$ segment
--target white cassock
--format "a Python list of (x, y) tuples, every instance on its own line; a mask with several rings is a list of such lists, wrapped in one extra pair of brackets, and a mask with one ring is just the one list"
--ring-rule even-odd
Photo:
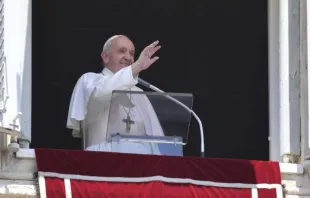
[[(115, 131), (122, 134), (126, 134), (126, 123), (122, 121), (124, 120), (129, 112), (130, 117), (135, 123), (131, 125), (130, 135), (143, 136), (164, 136), (163, 131), (152, 105), (146, 96), (141, 94), (128, 94), (129, 96), (123, 95), (117, 99), (113, 98), (111, 103), (112, 90), (144, 91), (135, 86), (138, 82), (137, 77), (133, 77), (131, 65), (120, 70), (114, 74), (105, 67), (101, 73), (87, 73), (81, 76), (76, 84), (71, 98), (67, 122), (67, 128), (73, 129), (73, 136), (79, 136), (83, 127), (84, 137), (84, 149), (94, 151), (106, 151), (111, 152), (113, 146), (113, 152), (148, 154), (154, 154), (161, 155), (157, 144), (146, 142), (122, 142), (118, 144), (107, 140), (107, 129), (109, 132)], [(112, 111), (110, 112), (110, 106)]]

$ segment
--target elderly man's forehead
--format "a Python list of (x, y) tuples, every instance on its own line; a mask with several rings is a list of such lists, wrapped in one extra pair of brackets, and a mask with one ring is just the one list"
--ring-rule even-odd
[(129, 38), (124, 36), (119, 36), (121, 37), (118, 37), (114, 39), (113, 38), (112, 44), (113, 46), (113, 44), (117, 46), (122, 47), (123, 45), (123, 47), (127, 46), (125, 47), (131, 46), (129, 47), (134, 48), (134, 44), (133, 43)]

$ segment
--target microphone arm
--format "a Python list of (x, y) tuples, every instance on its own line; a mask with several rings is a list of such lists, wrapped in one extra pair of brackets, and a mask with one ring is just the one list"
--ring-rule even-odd
[[(194, 116), (197, 121), (199, 125), (201, 138), (201, 157), (204, 157), (204, 138), (203, 127), (202, 123), (200, 119), (194, 111), (189, 108), (181, 102), (174, 98), (170, 96), (165, 96), (168, 98), (178, 104), (184, 108)], [(164, 93), (166, 93), (153, 85), (139, 78), (138, 79), (138, 83), (157, 92)]]

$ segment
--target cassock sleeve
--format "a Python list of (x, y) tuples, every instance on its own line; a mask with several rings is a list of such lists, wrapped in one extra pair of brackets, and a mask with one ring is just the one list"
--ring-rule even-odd
[(101, 78), (97, 83), (96, 81), (95, 86), (93, 90), (92, 85), (88, 85), (89, 88), (85, 88), (88, 89), (86, 90), (92, 92), (91, 95), (92, 99), (97, 101), (98, 102), (105, 102), (106, 100), (110, 100), (111, 93), (115, 90), (126, 90), (131, 88), (137, 84), (138, 82), (137, 78), (138, 79), (137, 75), (135, 78), (132, 74), (132, 70), (130, 65), (129, 67), (124, 68), (117, 72), (111, 77), (107, 80), (107, 78)]
[(81, 76), (78, 81), (74, 88), (70, 103), (67, 122), (67, 128), (73, 129), (73, 135), (80, 131), (80, 121), (84, 120), (87, 114), (87, 109), (90, 98), (101, 103), (106, 103), (109, 99), (111, 95), (113, 90), (125, 90), (130, 88), (134, 86), (138, 83), (137, 78), (133, 76), (131, 66), (122, 69), (117, 72), (111, 76), (103, 76), (102, 74), (88, 73)]

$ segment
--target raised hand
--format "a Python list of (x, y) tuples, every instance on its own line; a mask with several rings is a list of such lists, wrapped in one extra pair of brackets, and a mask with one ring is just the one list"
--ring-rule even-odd
[(156, 61), (160, 58), (158, 56), (152, 57), (161, 47), (161, 46), (157, 44), (159, 44), (159, 41), (156, 41), (154, 42), (145, 48), (144, 49), (141, 53), (137, 61), (133, 64), (134, 68), (134, 73), (139, 73), (139, 72), (148, 68)]

